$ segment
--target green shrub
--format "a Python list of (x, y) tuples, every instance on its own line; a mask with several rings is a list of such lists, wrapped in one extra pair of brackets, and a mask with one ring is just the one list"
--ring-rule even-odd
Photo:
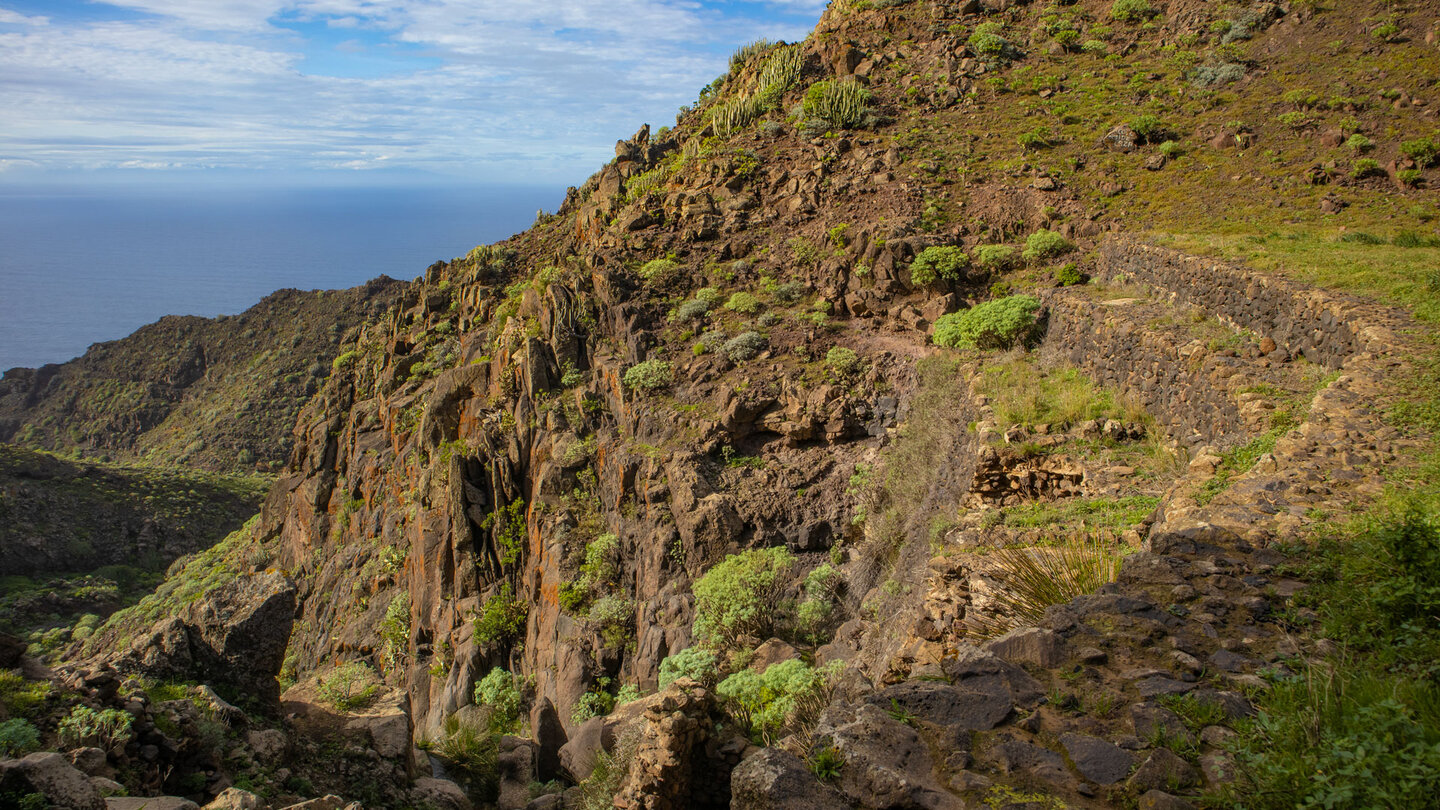
[(358, 352), (354, 350), (350, 350), (336, 357), (332, 363), (332, 369), (337, 371), (354, 365), (358, 357)]
[(1351, 174), (1354, 179), (1362, 179), (1373, 176), (1383, 175), (1384, 171), (1380, 167), (1376, 160), (1368, 158), (1362, 158), (1355, 161), (1352, 165), (1352, 170)]
[(656, 358), (652, 358), (633, 366), (625, 372), (623, 381), (626, 387), (639, 391), (646, 392), (658, 390), (669, 385), (674, 378), (671, 363)]
[(1025, 151), (1036, 151), (1048, 148), (1051, 144), (1049, 130), (1044, 127), (1037, 127), (1024, 133), (1017, 137), (1017, 142)]
[(526, 505), (522, 498), (517, 498), (509, 504), (488, 514), (481, 524), (481, 528), (487, 530), (493, 529), (495, 545), (501, 564), (512, 565), (519, 557), (527, 538), (525, 509)]
[(1346, 142), (1346, 147), (1358, 153), (1364, 153), (1368, 152), (1374, 148), (1374, 143), (1371, 139), (1360, 133), (1356, 133), (1349, 138)]
[(634, 636), (634, 603), (621, 593), (607, 593), (594, 601), (587, 617), (588, 624), (599, 633), (606, 647), (613, 649), (623, 648)]
[(721, 301), (726, 296), (717, 289), (713, 287), (702, 287), (695, 292), (695, 299), (706, 302), (712, 307), (719, 305)]
[(618, 574), (618, 560), (619, 550), (618, 537), (612, 533), (605, 533), (586, 544), (584, 560), (580, 567), (576, 586), (586, 593), (592, 594), (612, 587)]
[(1424, 178), (1423, 172), (1418, 169), (1401, 169), (1396, 171), (1396, 178), (1402, 185), (1413, 188), (1418, 186)]
[(686, 678), (694, 680), (707, 688), (713, 688), (718, 679), (717, 657), (714, 651), (701, 647), (691, 647), (668, 656), (662, 661), (659, 670), (659, 689), (663, 690), (677, 679)]
[(768, 341), (760, 333), (753, 331), (746, 331), (727, 341), (722, 347), (722, 351), (731, 362), (739, 363), (753, 358), (760, 354), (768, 345)]
[(786, 730), (805, 722), (799, 715), (806, 709), (818, 708), (832, 680), (843, 666), (839, 662), (823, 668), (813, 668), (797, 658), (771, 665), (761, 674), (747, 668), (729, 676), (716, 687), (717, 694), (724, 699), (731, 713), (741, 725), (749, 730), (753, 739), (767, 745), (780, 738)]
[(1110, 14), (1111, 18), (1119, 21), (1131, 23), (1146, 21), (1157, 13), (1155, 9), (1150, 6), (1147, 0), (1115, 0), (1111, 7)]
[(411, 623), (410, 599), (408, 590), (401, 590), (393, 597), (379, 626), (379, 634), (383, 642), (382, 661), (385, 670), (394, 672), (407, 658)]
[(682, 303), (676, 310), (675, 318), (679, 321), (697, 321), (703, 319), (705, 315), (709, 312), (711, 305), (708, 301), (696, 299)]
[(993, 244), (991, 245), (981, 245), (974, 248), (971, 254), (973, 260), (976, 265), (987, 272), (1001, 272), (1013, 266), (1016, 252), (1012, 246)]
[(1400, 148), (1401, 152), (1414, 161), (1421, 168), (1428, 168), (1440, 164), (1440, 141), (1429, 137), (1402, 142)]
[(1127, 123), (1136, 134), (1139, 140), (1144, 143), (1154, 143), (1164, 141), (1170, 132), (1167, 126), (1158, 116), (1150, 114), (1143, 114), (1131, 118)]
[(522, 600), (515, 598), (510, 582), (504, 582), (497, 593), (488, 598), (473, 621), (473, 634), (476, 641), (482, 644), (499, 647), (507, 646), (517, 639), (524, 627), (528, 612), (528, 607)]
[(931, 284), (939, 277), (949, 281), (957, 281), (963, 278), (963, 272), (969, 265), (970, 259), (961, 248), (952, 246), (933, 246), (925, 249), (910, 263), (911, 281), (917, 286), (925, 286)]
[(336, 667), (327, 675), (318, 680), (317, 689), (318, 695), (339, 711), (348, 712), (368, 706), (375, 698), (378, 688), (377, 680), (374, 670), (362, 662), (354, 661)]
[(725, 304), (725, 308), (743, 315), (753, 315), (761, 310), (761, 303), (754, 295), (743, 291), (732, 294)]
[(572, 709), (572, 721), (577, 725), (595, 717), (607, 716), (613, 709), (616, 704), (615, 696), (603, 691), (587, 691), (578, 698)]
[(694, 637), (701, 642), (721, 649), (733, 645), (743, 636), (765, 637), (770, 634), (778, 607), (783, 578), (793, 563), (793, 558), (785, 548), (750, 549), (728, 557), (705, 573), (694, 585), (695, 603)]
[(860, 368), (861, 362), (857, 353), (852, 349), (836, 346), (827, 351), (825, 362), (827, 366), (836, 377), (843, 377), (853, 373)]
[(1165, 140), (1158, 146), (1158, 151), (1168, 159), (1174, 159), (1182, 154), (1183, 150), (1178, 143), (1172, 140)]
[(1040, 229), (1030, 235), (1027, 240), (1022, 256), (1027, 261), (1046, 261), (1072, 252), (1076, 247), (1059, 233), (1045, 229)]
[(477, 704), (482, 704), (490, 707), (492, 711), (491, 719), (492, 731), (499, 733), (511, 733), (518, 729), (522, 697), (512, 674), (503, 668), (495, 667), (475, 686), (474, 699)]
[(18, 758), (38, 748), (39, 744), (39, 733), (37, 728), (30, 722), (22, 718), (13, 718), (0, 723), (0, 757), (13, 757)]
[(1035, 314), (1040, 308), (1040, 302), (1032, 296), (1018, 295), (982, 303), (968, 310), (941, 316), (936, 322), (932, 339), (938, 345), (954, 348), (1004, 349), (1028, 339), (1037, 324)]
[(96, 710), (84, 705), (77, 705), (56, 725), (61, 744), (68, 748), (95, 746), (107, 750), (112, 750), (128, 741), (131, 737), (132, 716), (126, 712), (114, 709)]
[(846, 762), (846, 758), (842, 752), (832, 746), (825, 746), (816, 753), (808, 763), (811, 771), (821, 782), (830, 782), (838, 778)]
[(1078, 270), (1077, 266), (1072, 262), (1065, 265), (1055, 271), (1056, 280), (1063, 286), (1070, 286), (1082, 284), (1087, 280), (1086, 276)]
[(988, 21), (977, 26), (968, 38), (967, 43), (976, 56), (997, 59), (1013, 56), (1016, 48), (1001, 34), (1005, 30), (1002, 23), (995, 21)]
[(680, 268), (679, 264), (670, 258), (661, 258), (647, 262), (638, 270), (638, 274), (647, 281), (662, 280), (672, 274)]
[(0, 706), (4, 707), (11, 716), (32, 717), (43, 705), (51, 690), (50, 681), (27, 681), (19, 671), (0, 670)]
[(870, 113), (871, 92), (854, 79), (825, 80), (817, 81), (806, 92), (803, 104), (803, 110), (806, 116), (824, 121), (834, 128), (851, 129), (864, 125)]

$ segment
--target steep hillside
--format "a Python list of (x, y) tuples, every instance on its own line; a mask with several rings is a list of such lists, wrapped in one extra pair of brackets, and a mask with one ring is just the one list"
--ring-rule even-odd
[(76, 360), (39, 369), (10, 369), (0, 381), (0, 442), (107, 460), (185, 466), (212, 471), (251, 472), (276, 469), (289, 456), (288, 434), (300, 407), (331, 371), (331, 366), (350, 330), (390, 307), (405, 284), (382, 277), (361, 287), (340, 291), (278, 291), (240, 315), (215, 318), (167, 317), (120, 340), (97, 344)]
[[(234, 783), (278, 806), (328, 792), (375, 807), (798, 808), (1424, 806), (1440, 789), (1435, 563), (1435, 310), (1437, 134), (1430, 98), (1440, 66), (1430, 8), (1391, 3), (1222, 6), (1200, 2), (1035, 4), (835, 1), (804, 43), (748, 45), (673, 128), (643, 129), (531, 231), (432, 268), (387, 311), (363, 325), (294, 424), (293, 452), (259, 519), (178, 570), (156, 593), (74, 645), (62, 682), (96, 706), (124, 707), (137, 725), (108, 759), (131, 770), (131, 790), (210, 798)], [(187, 730), (194, 711), (154, 697), (156, 682), (210, 683), (249, 717), (206, 737)], [(1399, 518), (1376, 507), (1398, 489), (1418, 499)], [(1201, 249), (1246, 258), (1265, 270), (1195, 254)]]

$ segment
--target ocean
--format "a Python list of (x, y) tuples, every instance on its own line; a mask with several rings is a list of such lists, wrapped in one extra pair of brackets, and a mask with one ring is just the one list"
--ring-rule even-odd
[(563, 199), (564, 188), (479, 187), (434, 189), (208, 190), (203, 193), (102, 191), (91, 193), (19, 193), (0, 189), (0, 370), (62, 362), (84, 353), (90, 344), (120, 338), (165, 315), (238, 314), (278, 288), (329, 289), (355, 286), (382, 274), (399, 279), (415, 279), (434, 261), (462, 256), (475, 245), (497, 241), (527, 228), (540, 208), (553, 212)]

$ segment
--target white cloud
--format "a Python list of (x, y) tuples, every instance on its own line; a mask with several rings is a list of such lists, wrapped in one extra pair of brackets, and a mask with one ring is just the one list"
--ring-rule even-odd
[[(107, 0), (110, 4), (155, 15), (155, 19), (83, 24), (52, 16), (49, 25), (0, 34), (0, 156), (55, 168), (133, 166), (228, 167), (276, 170), (391, 167), (576, 183), (608, 157), (615, 138), (627, 136), (647, 120), (658, 127), (722, 69), (730, 46), (759, 37), (799, 36), (804, 26), (782, 21), (758, 26), (750, 16), (762, 3), (729, 3), (723, 15), (711, 5), (680, 0), (565, 0), (537, 4), (504, 0)], [(307, 73), (304, 36), (284, 27), (291, 21), (328, 24), (344, 38), (323, 50), (362, 61), (367, 51), (426, 57), (378, 78), (348, 78)], [(820, 0), (791, 0), (780, 5), (817, 10)]]

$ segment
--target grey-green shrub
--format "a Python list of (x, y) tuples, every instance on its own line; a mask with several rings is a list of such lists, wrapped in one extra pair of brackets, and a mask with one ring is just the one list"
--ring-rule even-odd
[(652, 358), (635, 365), (625, 372), (623, 381), (627, 388), (640, 391), (654, 391), (668, 386), (673, 381), (673, 371), (670, 363), (656, 358)]
[(668, 656), (662, 661), (659, 670), (658, 688), (663, 690), (677, 679), (688, 678), (696, 681), (707, 688), (713, 688), (718, 679), (717, 654), (712, 650), (697, 646), (688, 648)]
[(760, 333), (753, 331), (748, 331), (740, 334), (726, 342), (722, 348), (722, 352), (733, 362), (739, 363), (753, 358), (762, 352), (768, 345), (768, 341)]
[(925, 249), (912, 261), (909, 268), (912, 282), (917, 286), (923, 286), (933, 283), (938, 277), (949, 281), (958, 281), (964, 276), (964, 271), (969, 265), (970, 259), (961, 248), (952, 246), (934, 246)]
[(1029, 338), (1036, 326), (1036, 313), (1040, 308), (1040, 302), (1030, 295), (1017, 295), (980, 304), (968, 310), (941, 316), (936, 322), (932, 340), (938, 345), (955, 348), (1003, 349)]

